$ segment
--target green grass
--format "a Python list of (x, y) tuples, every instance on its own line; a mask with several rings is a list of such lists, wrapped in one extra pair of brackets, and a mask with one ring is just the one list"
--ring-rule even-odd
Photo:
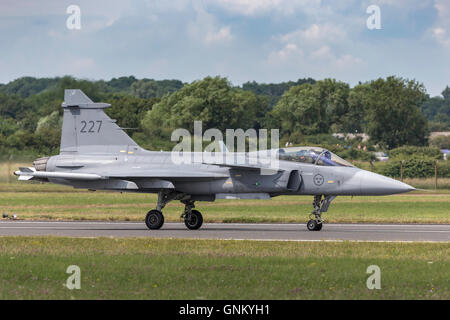
[[(365, 243), (339, 242), (315, 243), (201, 240), (125, 239), (82, 239), (43, 237), (6, 237), (0, 239), (0, 299), (212, 299), (450, 299), (450, 245), (425, 243)], [(81, 267), (81, 290), (68, 290), (64, 285), (68, 276), (65, 272), (69, 264)], [(367, 275), (366, 270), (369, 265), (378, 265), (381, 269), (381, 290), (368, 290), (366, 286)]]
[[(156, 205), (156, 195), (143, 194), (82, 191), (48, 184), (0, 184), (0, 213), (17, 214), (20, 219), (49, 220), (99, 220), (142, 221), (146, 213)], [(450, 192), (445, 189), (437, 192), (417, 192), (404, 195), (380, 197), (339, 197), (332, 203), (328, 213), (323, 215), (327, 222), (336, 223), (362, 223), (450, 223)], [(205, 202), (198, 202), (197, 207), (203, 214), (206, 222), (294, 222), (303, 223), (308, 220), (308, 215), (312, 209), (312, 196), (284, 196), (268, 200), (244, 200), (238, 201), (220, 200), (213, 203)], [(164, 210), (166, 221), (180, 221), (180, 216), (183, 210), (183, 205), (178, 202), (172, 202)]]

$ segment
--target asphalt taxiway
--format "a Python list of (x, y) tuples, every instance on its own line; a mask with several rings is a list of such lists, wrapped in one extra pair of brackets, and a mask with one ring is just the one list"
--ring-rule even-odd
[(191, 231), (186, 228), (183, 223), (166, 223), (161, 230), (153, 231), (148, 230), (144, 223), (130, 222), (61, 222), (17, 221), (0, 221), (0, 236), (54, 236), (77, 237), (116, 237), (120, 238), (137, 237), (172, 238), (211, 239), (244, 240), (270, 240), (293, 241), (347, 240), (356, 241), (417, 241), (450, 242), (450, 225), (400, 224), (325, 224), (321, 232), (312, 232), (307, 230), (305, 224), (274, 224), (206, 223), (200, 230)]

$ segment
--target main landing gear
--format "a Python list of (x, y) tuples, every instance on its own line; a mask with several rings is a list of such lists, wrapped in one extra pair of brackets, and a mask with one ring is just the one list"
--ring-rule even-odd
[(183, 201), (181, 202), (185, 204), (185, 209), (183, 214), (181, 216), (182, 219), (184, 219), (185, 224), (188, 229), (193, 230), (199, 230), (203, 223), (203, 219), (202, 214), (198, 211), (192, 209), (196, 207), (195, 206), (193, 201)]
[(150, 230), (159, 230), (163, 226), (164, 222), (164, 218), (162, 210), (170, 201), (176, 200), (180, 200), (185, 206), (184, 212), (182, 213), (181, 217), (184, 221), (187, 228), (191, 230), (196, 230), (200, 229), (203, 223), (203, 218), (201, 213), (197, 210), (193, 210), (195, 207), (194, 201), (190, 200), (190, 196), (174, 192), (167, 192), (161, 191), (158, 195), (157, 208), (148, 212), (145, 219), (145, 223)]
[(147, 226), (150, 230), (158, 230), (163, 226), (164, 222), (164, 217), (161, 211), (156, 210), (152, 210), (147, 213), (145, 220), (145, 222)]
[(337, 197), (335, 196), (330, 195), (324, 196), (320, 195), (316, 195), (315, 197), (314, 195), (314, 200), (313, 205), (314, 209), (310, 215), (310, 219), (307, 224), (307, 229), (310, 231), (320, 231), (322, 228), (323, 224), (322, 213), (327, 211), (331, 202)]

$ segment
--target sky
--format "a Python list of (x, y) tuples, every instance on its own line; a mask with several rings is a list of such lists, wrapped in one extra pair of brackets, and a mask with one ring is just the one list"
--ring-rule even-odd
[[(227, 77), (235, 86), (250, 81), (273, 83), (311, 77), (315, 79), (334, 78), (354, 85), (379, 78), (394, 75), (422, 82), (431, 96), (438, 96), (450, 82), (450, 0), (444, 0), (180, 0), (1, 0), (0, 8), (0, 83), (6, 83), (22, 76), (49, 77), (68, 75), (94, 80), (133, 75), (138, 78), (177, 79), (187, 82), (218, 75)], [(367, 20), (373, 21), (373, 11), (367, 12), (370, 5), (376, 5), (380, 10), (380, 28), (368, 29)], [(73, 11), (66, 12), (71, 4), (80, 8), (80, 29), (67, 28), (74, 25)]]

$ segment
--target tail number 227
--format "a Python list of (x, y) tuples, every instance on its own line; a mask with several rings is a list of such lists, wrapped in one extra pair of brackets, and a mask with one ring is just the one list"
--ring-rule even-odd
[(102, 121), (101, 120), (93, 121), (83, 121), (85, 120), (81, 121), (81, 126), (80, 133), (99, 133), (101, 129), (102, 125)]

